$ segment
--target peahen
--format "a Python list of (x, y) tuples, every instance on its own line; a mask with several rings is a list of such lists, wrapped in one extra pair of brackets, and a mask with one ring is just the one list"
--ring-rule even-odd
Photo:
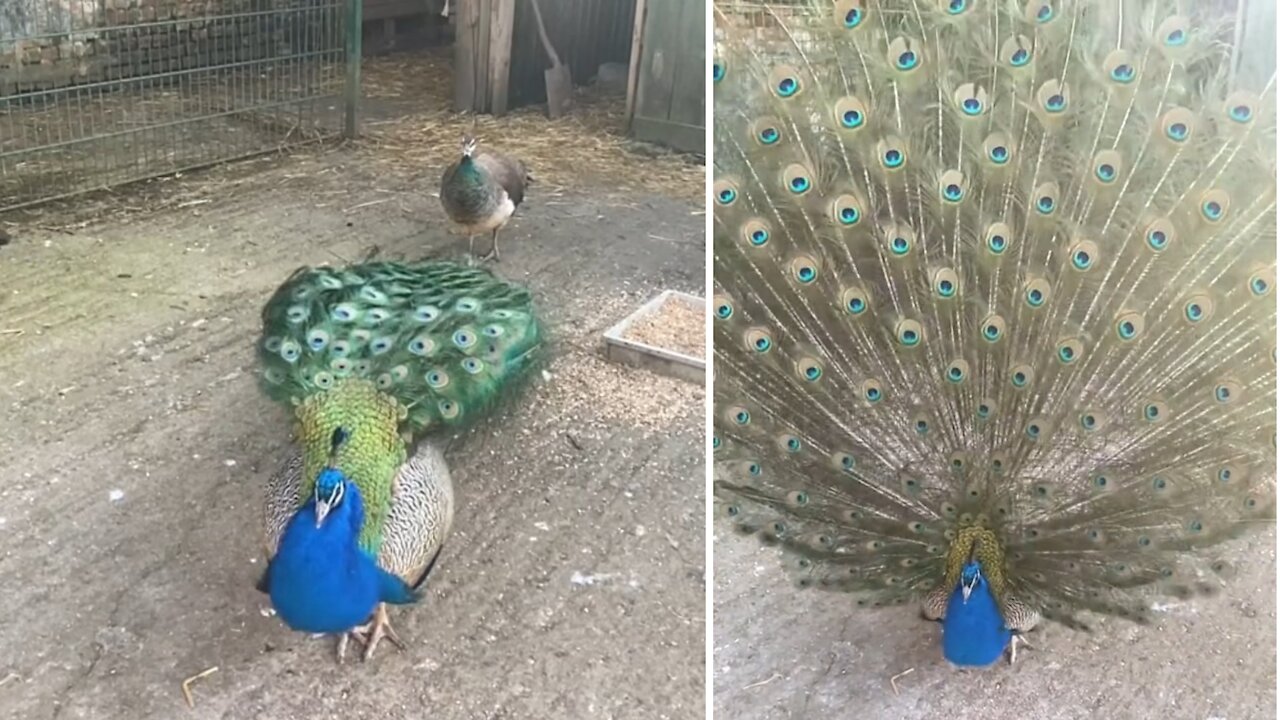
[(523, 161), (499, 153), (488, 151), (477, 152), (477, 139), (469, 134), (463, 140), (460, 158), (448, 167), (442, 175), (440, 191), (441, 202), (449, 218), (469, 239), (469, 258), (474, 255), (474, 237), (485, 232), (492, 232), (492, 248), (481, 260), (487, 260), (491, 257), (500, 261), (498, 246), (498, 233), (507, 223), (523, 200), (526, 187), (532, 180)]
[(448, 468), (431, 436), (466, 426), (513, 392), (528, 374), (543, 338), (528, 291), (499, 279), (485, 270), (444, 262), (397, 263), (376, 262), (341, 268), (303, 268), (276, 290), (263, 312), (263, 335), (259, 347), (263, 389), (269, 397), (295, 409), (299, 447), (268, 483), (265, 507), (266, 548), (271, 560), (259, 584), (287, 625), (299, 631), (339, 634), (338, 657), (344, 658), (349, 636), (363, 642), (367, 660), (383, 637), (401, 645), (389, 623), (385, 603), (410, 604), (431, 570), (451, 527), (454, 499)]
[(925, 618), (941, 621), (943, 657), (962, 667), (994, 664), (1042, 619), (1087, 630), (1091, 614), (1147, 622), (1154, 597), (1211, 593), (1230, 572), (1218, 543), (1274, 522), (1276, 446), (1274, 77), (1254, 85), (1235, 75), (1237, 21), (1206, 3), (970, 0), (879, 2), (813, 0), (812, 5), (767, 8), (756, 31), (729, 4), (718, 10), (721, 38), (712, 70), (715, 96), (714, 267), (715, 496), (718, 513), (735, 527), (777, 546), (798, 586), (853, 592), (860, 606), (920, 602)]

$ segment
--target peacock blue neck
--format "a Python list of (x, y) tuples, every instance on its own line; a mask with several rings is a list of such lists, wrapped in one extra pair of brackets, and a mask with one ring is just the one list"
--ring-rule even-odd
[(309, 509), (312, 518), (318, 515), (317, 497), (326, 498), (334, 497), (337, 486), (342, 485), (342, 491), (338, 496), (338, 501), (328, 509), (323, 524), (334, 524), (333, 533), (339, 538), (349, 535), (347, 541), (353, 544), (360, 533), (364, 520), (364, 511), (363, 502), (358, 486), (337, 468), (328, 467), (322, 471), (316, 482), (316, 493), (298, 513)]
[(295, 410), (304, 457), (301, 502), (314, 495), (315, 481), (332, 461), (332, 438), (336, 428), (345, 427), (352, 432), (334, 466), (350, 484), (359, 488), (365, 516), (360, 535), (360, 547), (376, 558), (381, 546), (383, 526), (390, 506), (395, 477), (408, 452), (398, 428), (409, 411), (393, 397), (381, 392), (373, 382), (363, 379), (349, 378), (338, 382), (329, 390), (311, 395)]
[(948, 661), (961, 666), (988, 666), (999, 660), (1012, 638), (1012, 633), (1006, 626), (997, 601), (978, 561), (970, 560), (965, 565), (959, 581), (950, 596), (942, 626), (942, 642), (944, 655)]
[[(337, 500), (322, 519), (317, 512), (317, 498), (311, 497), (299, 508), (285, 530), (268, 570), (269, 593), (274, 607), (283, 621), (294, 630), (317, 633), (343, 632), (368, 618), (379, 599), (379, 573), (374, 558), (356, 546), (364, 510), (358, 486), (336, 469), (327, 468), (316, 481), (322, 498), (333, 498)], [(333, 491), (339, 484), (342, 489), (339, 495)]]

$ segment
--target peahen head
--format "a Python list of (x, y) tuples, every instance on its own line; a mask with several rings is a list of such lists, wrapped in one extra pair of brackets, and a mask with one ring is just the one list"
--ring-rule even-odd
[(464, 158), (472, 158), (476, 150), (478, 143), (477, 139), (469, 134), (464, 136), (462, 143), (462, 154)]

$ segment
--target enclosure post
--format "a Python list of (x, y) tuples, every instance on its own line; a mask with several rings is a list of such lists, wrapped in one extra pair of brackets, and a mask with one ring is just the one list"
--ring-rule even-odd
[(507, 113), (510, 70), (514, 29), (515, 0), (493, 0), (491, 7), (489, 59), (489, 72), (490, 112), (495, 116), (501, 116)]
[(363, 17), (363, 0), (348, 0), (345, 49), (346, 53), (346, 78), (344, 92), (345, 119), (344, 124), (344, 136), (348, 138), (358, 137), (358, 112), (361, 95), (360, 85), (361, 75)]
[(629, 131), (635, 111), (638, 81), (643, 53), (642, 45), (647, 14), (646, 0), (637, 0), (633, 24), (633, 34), (628, 77), (625, 116), (626, 125)]

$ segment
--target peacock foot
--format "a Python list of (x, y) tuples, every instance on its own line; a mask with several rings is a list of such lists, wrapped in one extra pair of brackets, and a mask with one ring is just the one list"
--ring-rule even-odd
[(500, 253), (498, 243), (498, 231), (494, 230), (492, 237), (492, 243), (491, 250), (485, 255), (480, 258), (481, 263), (492, 259), (496, 262), (500, 262)]
[(1035, 650), (1035, 648), (1021, 633), (1012, 635), (1009, 647), (1009, 661), (1011, 666), (1016, 662), (1016, 652), (1018, 643), (1021, 643), (1029, 649)]
[(380, 603), (377, 608), (371, 621), (365, 624), (354, 628), (340, 637), (338, 647), (338, 662), (343, 663), (345, 659), (346, 648), (350, 638), (354, 638), (364, 646), (362, 660), (367, 661), (372, 659), (375, 649), (383, 638), (387, 639), (399, 649), (404, 650), (405, 646), (391, 626), (385, 603)]

